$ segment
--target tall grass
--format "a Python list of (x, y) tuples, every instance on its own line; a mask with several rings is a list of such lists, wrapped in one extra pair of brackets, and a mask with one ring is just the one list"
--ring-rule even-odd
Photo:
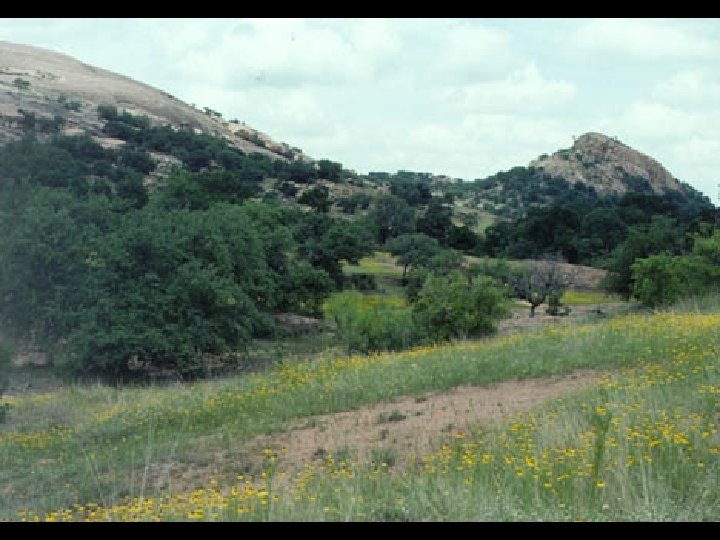
[[(701, 314), (686, 305), (683, 311), (627, 315), (599, 324), (571, 325), (493, 339), (399, 353), (320, 359), (312, 362), (282, 363), (271, 371), (226, 380), (157, 388), (70, 387), (56, 392), (10, 400), (9, 420), (0, 430), (0, 519), (384, 519), (718, 519), (717, 413), (720, 382), (717, 359), (720, 348), (720, 311), (717, 298), (703, 301)], [(212, 465), (217, 451), (233, 452), (254, 435), (283, 430), (298, 419), (322, 413), (347, 410), (396, 397), (443, 390), (465, 384), (482, 385), (507, 379), (566, 373), (579, 368), (621, 369), (588, 394), (559, 402), (485, 432), (466, 433), (427, 456), (417, 456), (416, 466), (395, 475), (388, 463), (355, 463), (328, 455), (321, 466), (280, 482), (281, 472), (274, 469), (272, 449), (252, 481), (236, 479), (242, 471), (242, 454), (237, 455), (237, 468), (217, 471), (217, 483), (201, 480), (196, 491), (173, 492), (172, 485), (158, 485), (155, 471), (164, 466)], [(291, 491), (274, 489), (280, 484), (293, 486)]]
[(565, 292), (560, 299), (561, 304), (570, 305), (579, 305), (600, 304), (621, 302), (622, 300), (619, 296), (596, 291), (575, 291), (571, 290)]

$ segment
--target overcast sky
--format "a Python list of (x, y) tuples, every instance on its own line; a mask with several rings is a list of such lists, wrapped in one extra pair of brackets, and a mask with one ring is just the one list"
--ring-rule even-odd
[(433, 172), (471, 180), (527, 163), (539, 155), (571, 146), (573, 137), (595, 130), (614, 137), (662, 162), (674, 176), (693, 185), (717, 203), (720, 166), (720, 19), (621, 20), (466, 19), (311, 19), (307, 20), (203, 19), (0, 19), (0, 40), (39, 46), (70, 54), (81, 61), (120, 73), (169, 92), (184, 101), (221, 112), (226, 119), (236, 118), (278, 140), (303, 149), (310, 157), (334, 159), (359, 172), (409, 170)]

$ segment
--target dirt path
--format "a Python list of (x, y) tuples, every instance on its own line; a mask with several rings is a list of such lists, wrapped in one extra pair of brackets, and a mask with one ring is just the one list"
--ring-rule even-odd
[[(331, 414), (304, 419), (293, 429), (284, 433), (255, 438), (247, 445), (251, 452), (261, 453), (264, 447), (285, 448), (284, 465), (307, 463), (328, 453), (347, 452), (362, 462), (371, 458), (373, 448), (392, 448), (399, 457), (429, 451), (433, 441), (475, 425), (487, 424), (515, 411), (528, 409), (534, 405), (565, 394), (592, 383), (599, 377), (598, 372), (587, 370), (575, 372), (566, 376), (507, 381), (484, 387), (466, 386), (456, 388), (446, 393), (433, 393), (417, 398), (402, 398), (389, 403), (382, 403), (352, 411)], [(500, 321), (499, 334), (526, 331), (545, 325), (575, 324), (590, 316), (607, 316), (625, 307), (624, 302), (598, 304), (574, 305), (570, 315), (565, 317), (551, 316), (539, 311), (533, 319), (528, 316), (528, 308), (515, 308), (510, 318)]]
[(599, 376), (598, 372), (588, 370), (562, 376), (507, 381), (483, 387), (463, 386), (441, 394), (430, 394), (414, 398), (401, 398), (389, 403), (382, 403), (352, 411), (318, 416), (303, 420), (301, 426), (283, 433), (254, 438), (248, 445), (251, 453), (261, 453), (264, 447), (284, 448), (279, 464), (280, 468), (293, 469), (323, 457), (328, 453), (348, 455), (362, 463), (373, 459), (373, 451), (391, 452), (399, 464), (412, 455), (418, 455), (430, 451), (438, 439), (451, 436), (470, 427), (493, 422), (512, 412), (527, 409), (544, 401), (575, 391), (596, 381)]
[(545, 401), (566, 395), (591, 385), (600, 378), (600, 371), (582, 370), (567, 375), (521, 380), (511, 380), (482, 387), (462, 386), (443, 393), (429, 393), (419, 397), (407, 397), (350, 411), (304, 418), (287, 431), (270, 435), (261, 435), (244, 442), (231, 442), (229, 446), (212, 450), (213, 441), (205, 441), (196, 460), (189, 456), (181, 461), (166, 461), (149, 464), (142, 476), (157, 490), (187, 491), (207, 484), (209, 478), (232, 480), (236, 474), (243, 472), (255, 476), (262, 470), (264, 449), (269, 448), (278, 454), (276, 470), (283, 473), (281, 478), (290, 479), (307, 465), (320, 462), (329, 454), (346, 457), (357, 463), (367, 463), (377, 456), (392, 456), (396, 466), (402, 467), (413, 456), (419, 456), (436, 448), (444, 441), (452, 439), (460, 432), (497, 421), (513, 412), (526, 410)]

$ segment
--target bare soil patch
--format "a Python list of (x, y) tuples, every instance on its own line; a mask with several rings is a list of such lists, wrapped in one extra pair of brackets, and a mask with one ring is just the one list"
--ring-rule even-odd
[(553, 325), (576, 324), (582, 320), (592, 316), (603, 317), (607, 316), (627, 306), (627, 303), (621, 302), (614, 303), (591, 304), (581, 305), (572, 305), (570, 314), (566, 316), (552, 316), (544, 313), (545, 305), (540, 306), (536, 312), (535, 317), (529, 317), (529, 303), (527, 308), (519, 307), (513, 309), (511, 317), (499, 321), (497, 327), (500, 334), (531, 330), (540, 326)]
[(237, 474), (258, 475), (263, 468), (263, 451), (268, 448), (277, 454), (276, 470), (280, 472), (278, 487), (308, 465), (321, 462), (329, 455), (346, 457), (357, 463), (370, 463), (376, 454), (393, 456), (395, 466), (402, 468), (414, 456), (418, 457), (439, 447), (442, 443), (464, 435), (471, 429), (490, 425), (513, 413), (526, 410), (545, 401), (572, 393), (596, 383), (601, 373), (593, 370), (581, 370), (568, 375), (506, 381), (481, 387), (462, 386), (443, 393), (430, 393), (419, 396), (401, 398), (351, 411), (304, 418), (286, 432), (257, 436), (246, 442), (208, 439), (198, 442), (198, 451), (179, 460), (152, 463), (137, 474), (144, 484), (161, 490), (186, 491), (205, 485), (210, 478), (232, 482)]
[(411, 456), (429, 452), (438, 442), (452, 437), (471, 428), (496, 421), (511, 413), (528, 409), (544, 401), (578, 390), (595, 382), (600, 372), (585, 370), (567, 375), (523, 380), (511, 380), (482, 387), (463, 386), (441, 394), (435, 393), (403, 398), (362, 408), (358, 410), (318, 416), (303, 420), (301, 425), (284, 433), (258, 437), (250, 441), (246, 447), (249, 455), (260, 455), (263, 448), (282, 448), (279, 464), (281, 469), (295, 469), (329, 454), (348, 454), (359, 462), (370, 462), (374, 450), (381, 448), (392, 451), (400, 464)]

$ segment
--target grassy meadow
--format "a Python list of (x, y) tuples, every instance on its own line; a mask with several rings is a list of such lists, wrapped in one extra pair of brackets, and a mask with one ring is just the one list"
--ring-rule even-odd
[[(284, 361), (262, 372), (211, 381), (150, 387), (69, 386), (50, 392), (3, 398), (9, 405), (6, 421), (0, 425), (0, 519), (15, 521), (303, 520), (720, 520), (720, 301), (717, 297), (656, 313), (631, 313), (593, 323), (579, 323), (399, 353), (364, 356), (326, 356), (307, 361)], [(287, 470), (281, 468), (283, 448), (270, 445), (248, 454), (251, 441), (314, 422), (317, 415), (358, 409), (404, 396), (424, 396), (462, 386), (564, 374), (590, 369), (601, 374), (595, 385), (494, 422), (442, 434), (428, 453), (402, 456), (379, 441), (369, 460), (357, 459), (352, 448), (319, 449), (314, 459)], [(391, 434), (394, 419), (391, 415), (384, 420)]]

